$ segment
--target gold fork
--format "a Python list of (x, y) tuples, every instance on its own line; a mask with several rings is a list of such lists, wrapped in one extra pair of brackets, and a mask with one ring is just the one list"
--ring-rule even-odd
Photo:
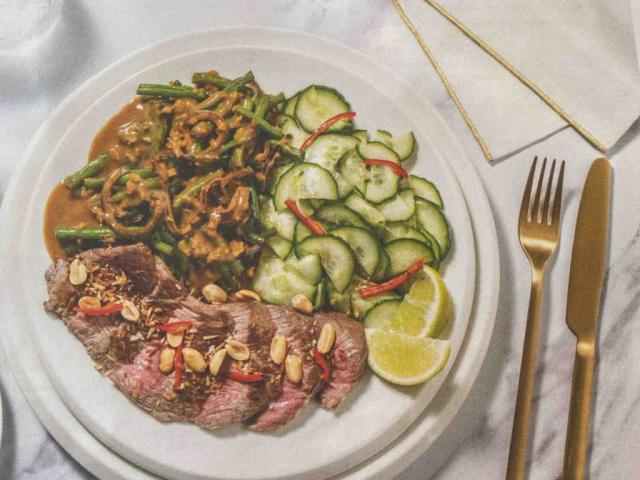
[(558, 244), (563, 181), (565, 162), (562, 162), (556, 183), (555, 193), (551, 202), (556, 160), (553, 160), (547, 183), (544, 201), (540, 203), (547, 162), (546, 157), (543, 162), (532, 204), (532, 188), (538, 159), (536, 155), (532, 164), (523, 196), (519, 217), (519, 236), (521, 245), (531, 264), (532, 270), (532, 282), (520, 375), (506, 478), (510, 480), (524, 479), (529, 428), (529, 421), (532, 399), (541, 308), (543, 295), (543, 286), (545, 267), (549, 259), (553, 254)]

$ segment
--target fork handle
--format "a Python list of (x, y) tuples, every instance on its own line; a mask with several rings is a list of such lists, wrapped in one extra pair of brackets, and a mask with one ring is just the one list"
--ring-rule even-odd
[(571, 394), (571, 398), (565, 445), (563, 476), (564, 480), (579, 480), (584, 478), (585, 472), (586, 456), (589, 439), (589, 429), (593, 374), (595, 363), (595, 342), (583, 342), (579, 340), (576, 349)]
[(535, 269), (533, 273), (527, 321), (516, 403), (506, 478), (508, 480), (520, 480), (524, 478), (526, 462), (529, 430), (529, 422), (532, 400), (536, 363), (541, 307), (542, 303), (544, 271)]

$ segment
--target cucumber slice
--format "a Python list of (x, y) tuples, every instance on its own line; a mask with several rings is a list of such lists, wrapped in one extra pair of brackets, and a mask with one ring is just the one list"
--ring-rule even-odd
[(305, 150), (304, 157), (305, 162), (316, 164), (324, 168), (332, 173), (335, 173), (337, 164), (340, 159), (346, 152), (354, 149), (358, 143), (358, 140), (349, 135), (334, 133), (328, 133), (318, 136), (312, 144)]
[(369, 142), (370, 138), (368, 132), (365, 130), (354, 130), (351, 135), (359, 140), (359, 142), (365, 144)]
[(260, 218), (261, 223), (266, 230), (276, 230), (277, 234), (287, 240), (292, 241), (294, 237), (294, 232), (295, 226), (298, 220), (296, 216), (292, 212), (285, 210), (278, 212), (273, 205), (273, 201), (269, 198), (265, 198), (261, 201)]
[(295, 251), (298, 256), (313, 255), (318, 255), (322, 264), (323, 269), (333, 284), (339, 292), (343, 292), (350, 284), (353, 277), (355, 265), (354, 257), (348, 245), (344, 240), (332, 235), (315, 235), (306, 238), (301, 243), (296, 246)]
[(275, 236), (269, 237), (265, 240), (265, 244), (269, 246), (272, 250), (279, 258), (284, 259), (291, 253), (292, 249), (292, 242), (283, 238), (283, 237), (276, 235)]
[(384, 130), (377, 130), (377, 139), (392, 149), (399, 157), (402, 162), (407, 159), (414, 153), (416, 145), (416, 139), (412, 131), (402, 135), (393, 135), (389, 132)]
[[(350, 111), (350, 105), (339, 92), (329, 87), (317, 85), (311, 85), (300, 93), (295, 107), (295, 111), (294, 115), (301, 127), (308, 132), (312, 132), (321, 126), (323, 122), (338, 114)], [(328, 131), (338, 131), (347, 130), (352, 127), (352, 123), (350, 119), (344, 119), (337, 122), (330, 127)]]
[(297, 294), (303, 294), (309, 298), (314, 298), (317, 288), (316, 286), (309, 283), (304, 279), (293, 273), (284, 270), (285, 262), (268, 250), (264, 250), (258, 263), (252, 284), (252, 289), (266, 302), (274, 304), (288, 305), (291, 301), (291, 298)]
[(323, 273), (321, 261), (319, 255), (307, 255), (299, 259), (295, 256), (291, 256), (285, 261), (284, 270), (301, 278), (307, 283), (314, 285), (318, 284), (322, 279)]
[(357, 263), (364, 272), (369, 276), (373, 275), (378, 264), (380, 256), (378, 243), (375, 238), (368, 229), (355, 226), (343, 226), (332, 230), (329, 233), (343, 239), (350, 247), (355, 257)]
[(415, 196), (431, 202), (438, 206), (439, 208), (443, 208), (443, 202), (439, 192), (433, 183), (425, 179), (412, 174), (408, 179), (403, 181), (401, 185), (413, 188)]
[(314, 217), (322, 223), (325, 223), (334, 226), (339, 226), (348, 225), (367, 228), (367, 225), (362, 216), (343, 204), (335, 202), (327, 202), (315, 212)]
[[(366, 187), (365, 196), (366, 200), (376, 204), (393, 197), (398, 191), (399, 178), (393, 170), (387, 166), (377, 165), (370, 166), (368, 180)], [(397, 154), (387, 146), (380, 142), (371, 142), (365, 145), (361, 144), (357, 147), (358, 154), (364, 159), (378, 159), (390, 161), (400, 164), (400, 160)]]
[(400, 190), (398, 195), (378, 205), (378, 208), (386, 221), (391, 222), (407, 220), (413, 216), (415, 212), (415, 204), (413, 191), (410, 189)]
[(306, 238), (312, 235), (312, 233), (305, 224), (301, 220), (296, 225), (294, 231), (294, 240), (293, 240), (296, 245), (302, 242)]
[(426, 200), (418, 199), (416, 202), (416, 217), (420, 226), (434, 237), (440, 248), (441, 258), (446, 255), (450, 246), (450, 234), (447, 220), (439, 207), (433, 203)]
[(293, 117), (285, 114), (279, 114), (276, 120), (276, 123), (280, 128), (283, 134), (290, 137), (289, 145), (296, 148), (300, 148), (302, 144), (308, 136), (308, 133), (301, 128)]
[(391, 318), (392, 318), (401, 302), (401, 300), (385, 300), (370, 308), (363, 317), (364, 328), (386, 328)]
[(295, 113), (295, 109), (298, 99), (300, 92), (299, 92), (294, 95), (288, 99), (286, 100), (283, 111), (284, 114), (288, 115), (293, 117)]
[(355, 149), (345, 153), (340, 159), (337, 166), (336, 181), (338, 185), (339, 197), (343, 198), (350, 194), (354, 188), (361, 194), (365, 193), (368, 172), (366, 166)]
[(350, 208), (362, 216), (370, 225), (377, 226), (384, 224), (384, 218), (381, 212), (373, 205), (368, 202), (361, 196), (357, 193), (354, 192), (345, 200), (345, 204)]
[(416, 262), (421, 259), (428, 264), (434, 260), (434, 255), (431, 249), (424, 243), (414, 239), (398, 239), (387, 244), (385, 248), (390, 260), (390, 275), (395, 276), (404, 272)]
[(327, 301), (327, 283), (326, 279), (322, 279), (322, 281), (318, 284), (315, 298), (313, 303), (314, 309), (318, 310), (322, 309), (325, 305)]
[(384, 249), (380, 249), (380, 260), (373, 275), (372, 279), (377, 282), (384, 281), (388, 276), (390, 264), (389, 256)]
[(417, 229), (403, 222), (399, 222), (386, 225), (383, 235), (383, 243), (386, 244), (394, 240), (405, 238), (415, 239), (430, 246), (431, 245), (427, 237)]
[(296, 164), (292, 162), (278, 162), (273, 168), (269, 174), (267, 185), (268, 190), (271, 195), (273, 195), (278, 182), (283, 175)]
[(420, 227), (420, 232), (425, 236), (428, 241), (436, 259), (436, 260), (440, 260), (443, 256), (443, 254), (437, 241), (429, 232), (421, 228)]
[(281, 211), (287, 208), (284, 202), (288, 199), (292, 199), (296, 201), (304, 199), (326, 199), (333, 200), (337, 199), (337, 185), (331, 173), (315, 164), (304, 163), (300, 163), (291, 168), (281, 177), (276, 186), (274, 194), (274, 205), (277, 210)]
[(401, 296), (395, 292), (389, 292), (365, 299), (360, 296), (359, 288), (354, 290), (351, 296), (351, 301), (352, 313), (356, 318), (361, 319), (365, 316), (372, 307), (385, 301), (394, 300), (401, 301)]

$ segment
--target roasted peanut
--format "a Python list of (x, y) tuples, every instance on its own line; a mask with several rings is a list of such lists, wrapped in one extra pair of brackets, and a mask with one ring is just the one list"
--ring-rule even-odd
[(202, 289), (202, 293), (204, 297), (208, 302), (213, 304), (222, 303), (226, 302), (228, 297), (226, 292), (222, 288), (215, 284), (206, 284)]
[(309, 299), (303, 294), (296, 294), (291, 300), (291, 305), (297, 310), (301, 312), (309, 314), (313, 312), (313, 305)]
[(247, 346), (243, 343), (236, 340), (232, 338), (226, 339), (226, 349), (228, 354), (234, 359), (240, 361), (244, 361), (250, 359), (250, 352)]
[(183, 349), (183, 357), (186, 364), (192, 371), (199, 373), (203, 372), (207, 367), (207, 365), (202, 354), (198, 350), (191, 348), (187, 347)]
[(244, 289), (238, 291), (233, 295), (233, 299), (240, 302), (245, 301), (253, 301), (260, 302), (262, 301), (259, 295), (251, 290)]
[(334, 326), (330, 323), (326, 323), (323, 327), (320, 334), (317, 345), (317, 349), (321, 354), (325, 354), (329, 352), (332, 348), (335, 342), (336, 334)]
[(160, 353), (159, 366), (160, 371), (165, 374), (168, 374), (172, 372), (174, 368), (175, 354), (175, 349), (168, 347), (164, 347)]
[(80, 260), (76, 258), (71, 263), (69, 269), (69, 280), (72, 285), (77, 286), (83, 284), (87, 279), (87, 268)]
[(79, 299), (78, 303), (78, 307), (83, 308), (98, 308), (102, 305), (101, 304), (100, 300), (96, 297), (90, 296), (84, 296)]
[(223, 348), (215, 353), (212, 357), (209, 366), (209, 370), (212, 375), (216, 376), (218, 373), (223, 363), (227, 353), (226, 349)]
[[(167, 342), (169, 346), (176, 348), (181, 345), (183, 341), (184, 335), (183, 333), (173, 334), (168, 332), (166, 336)], [(180, 320), (174, 319), (170, 319), (168, 323), (173, 323), (178, 321)]]
[(287, 377), (289, 381), (293, 383), (299, 383), (302, 379), (302, 362), (300, 357), (296, 355), (288, 355), (285, 360), (285, 372)]
[(273, 338), (271, 343), (270, 352), (270, 357), (275, 364), (281, 365), (285, 359), (287, 346), (286, 337), (282, 334), (276, 334)]
[(133, 302), (129, 300), (122, 301), (123, 307), (120, 313), (123, 318), (128, 321), (133, 322), (138, 322), (140, 319), (140, 314), (139, 310)]

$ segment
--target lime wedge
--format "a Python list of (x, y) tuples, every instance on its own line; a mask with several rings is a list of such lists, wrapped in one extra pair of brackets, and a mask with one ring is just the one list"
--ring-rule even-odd
[(421, 272), (419, 278), (414, 282), (409, 291), (384, 327), (385, 329), (404, 333), (408, 335), (420, 337), (428, 336), (433, 337), (437, 336), (446, 325), (451, 312), (451, 301), (446, 287), (440, 275), (435, 269), (425, 266)]
[(379, 329), (366, 329), (366, 333), (369, 351), (368, 362), (373, 371), (385, 380), (398, 385), (416, 385), (427, 381), (440, 372), (447, 362), (450, 352), (450, 342), (446, 340), (441, 340), (428, 337), (414, 337), (402, 333)]

